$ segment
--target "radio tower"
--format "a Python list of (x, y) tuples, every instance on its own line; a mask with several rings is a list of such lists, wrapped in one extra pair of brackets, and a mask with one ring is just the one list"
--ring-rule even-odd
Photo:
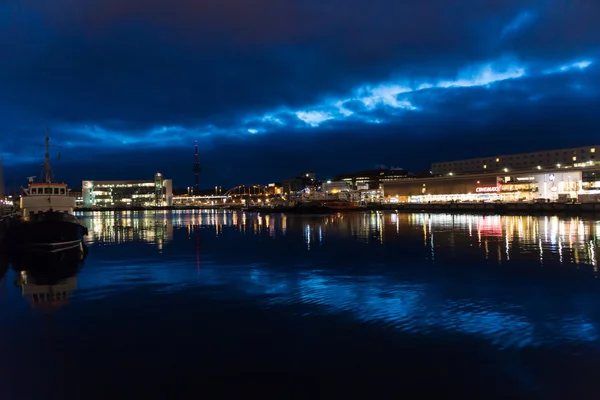
[(193, 170), (195, 174), (195, 190), (198, 190), (198, 177), (199, 173), (201, 170), (199, 165), (198, 150), (198, 145), (196, 140), (195, 143), (195, 162)]

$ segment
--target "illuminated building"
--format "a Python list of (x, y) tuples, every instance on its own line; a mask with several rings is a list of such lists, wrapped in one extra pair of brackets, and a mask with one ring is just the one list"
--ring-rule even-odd
[(363, 203), (382, 203), (384, 200), (384, 195), (383, 190), (379, 189), (371, 189), (369, 190), (360, 190), (360, 201)]
[(349, 191), (351, 188), (351, 183), (346, 181), (327, 181), (321, 184), (321, 190), (322, 192), (331, 193), (335, 193), (345, 191)]
[(172, 184), (172, 180), (163, 178), (162, 174), (157, 173), (154, 180), (136, 181), (82, 181), (83, 203), (84, 207), (128, 207), (171, 206), (173, 203)]
[(596, 201), (593, 196), (600, 196), (600, 181), (595, 180), (596, 174), (594, 170), (586, 170), (579, 168), (563, 168), (550, 170), (533, 172), (505, 172), (494, 174), (484, 174), (458, 175), (418, 179), (412, 179), (396, 182), (387, 183), (383, 185), (384, 194), (386, 202), (413, 202), (420, 203), (458, 201), (475, 202), (507, 202), (530, 201), (571, 201), (575, 199), (590, 201)]
[(488, 157), (462, 160), (457, 161), (433, 163), (431, 170), (434, 175), (441, 175), (467, 173), (480, 173), (488, 171), (492, 172), (501, 171), (505, 169), (512, 170), (518, 170), (556, 168), (568, 166), (581, 167), (586, 167), (596, 165), (598, 161), (596, 154), (600, 155), (600, 145), (574, 148), (505, 155), (492, 156)]
[(281, 195), (284, 193), (283, 189), (283, 185), (279, 183), (269, 183), (267, 186), (268, 193), (271, 195)]
[(350, 184), (351, 189), (358, 190), (379, 189), (379, 185), (383, 183), (396, 181), (405, 179), (409, 176), (408, 172), (402, 169), (379, 169), (375, 170), (366, 170), (355, 173), (338, 175), (334, 179), (334, 181), (344, 181)]
[(307, 172), (300, 174), (300, 176), (285, 180), (282, 185), (284, 194), (289, 193), (297, 193), (301, 191), (306, 188), (316, 189), (314, 188), (317, 183), (316, 178), (316, 174), (312, 172)]
[(231, 198), (231, 196), (221, 195), (189, 195), (185, 195), (177, 196), (173, 196), (173, 205), (178, 206), (203, 205), (213, 205), (217, 204), (224, 203)]

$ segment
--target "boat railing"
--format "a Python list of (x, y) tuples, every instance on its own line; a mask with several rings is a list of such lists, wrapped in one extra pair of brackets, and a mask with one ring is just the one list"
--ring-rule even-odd
[[(86, 226), (85, 221), (82, 219), (70, 213), (65, 212), (64, 215), (68, 215), (73, 221), (81, 225)], [(37, 220), (42, 220), (42, 221), (46, 219), (52, 220), (53, 218), (46, 215), (46, 214), (42, 212), (38, 214), (34, 214)], [(14, 214), (17, 215), (19, 214)]]

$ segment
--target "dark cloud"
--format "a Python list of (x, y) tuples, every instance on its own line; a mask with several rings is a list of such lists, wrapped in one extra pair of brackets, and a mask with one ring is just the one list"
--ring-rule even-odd
[[(5, 163), (11, 173), (30, 175), (18, 161), (37, 168), (30, 158), (43, 138), (45, 125), (51, 126), (53, 142), (63, 144), (61, 173), (70, 179), (143, 177), (158, 170), (176, 178), (175, 186), (185, 186), (190, 175), (194, 139), (201, 143), (206, 183), (227, 185), (255, 181), (278, 180), (307, 168), (330, 174), (382, 164), (425, 170), (431, 161), (477, 155), (483, 148), (501, 152), (589, 143), (598, 127), (592, 107), (597, 106), (600, 5), (597, 1), (520, 0), (400, 1), (374, 0), (367, 3), (347, 0), (282, 2), (277, 0), (239, 1), (78, 0), (17, 0), (0, 3), (0, 55), (0, 112)], [(590, 62), (584, 67), (572, 67), (582, 61)], [(518, 146), (505, 138), (519, 139)]]

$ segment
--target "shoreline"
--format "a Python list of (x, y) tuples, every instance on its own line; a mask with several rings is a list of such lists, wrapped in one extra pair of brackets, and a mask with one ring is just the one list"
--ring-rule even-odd
[(600, 203), (567, 204), (563, 203), (541, 203), (537, 204), (521, 203), (477, 203), (429, 204), (403, 203), (405, 204), (374, 204), (365, 208), (349, 209), (330, 209), (319, 207), (312, 207), (300, 208), (290, 207), (268, 208), (254, 207), (247, 209), (241, 206), (182, 206), (134, 208), (119, 207), (98, 209), (84, 208), (77, 208), (75, 212), (113, 212), (136, 211), (157, 211), (224, 210), (254, 212), (267, 214), (279, 213), (303, 215), (308, 214), (323, 214), (346, 213), (377, 211), (386, 211), (402, 213), (440, 213), (463, 214), (467, 213), (480, 214), (511, 215), (509, 214), (524, 215), (591, 215), (600, 214)]

